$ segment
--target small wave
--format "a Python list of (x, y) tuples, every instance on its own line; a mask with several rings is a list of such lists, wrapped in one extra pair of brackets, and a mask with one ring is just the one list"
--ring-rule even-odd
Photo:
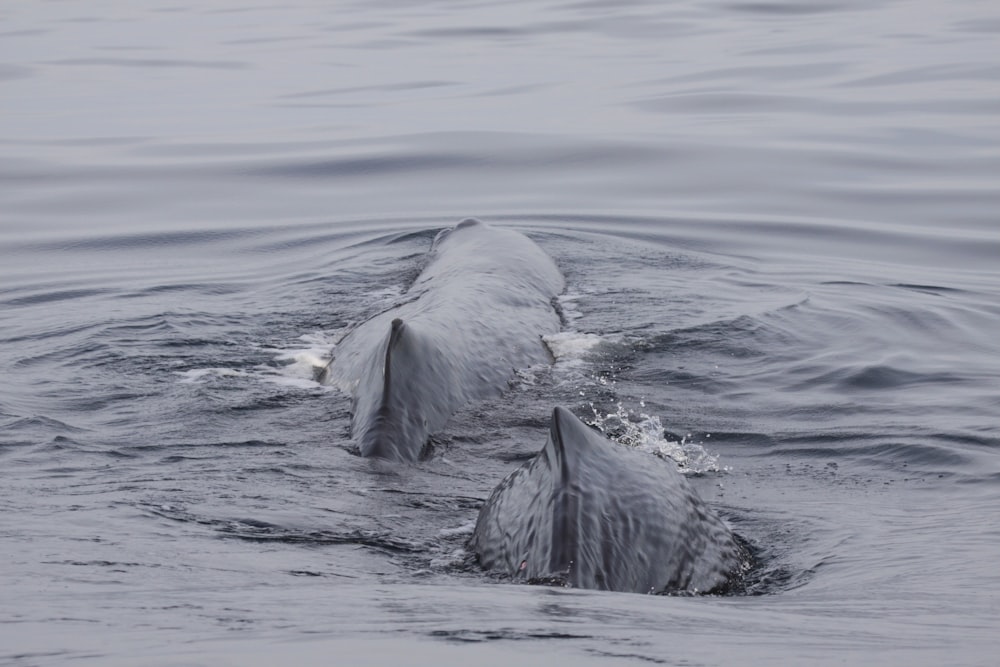
[(11, 298), (3, 302), (5, 306), (15, 307), (41, 305), (45, 305), (60, 301), (82, 299), (95, 296), (103, 295), (108, 293), (112, 290), (97, 288), (83, 288), (81, 289), (74, 289), (60, 290), (39, 294), (35, 294), (27, 296)]
[(935, 386), (940, 384), (964, 382), (968, 379), (951, 372), (943, 371), (923, 372), (902, 369), (892, 365), (882, 363), (862, 366), (857, 365), (829, 370), (822, 368), (806, 367), (797, 370), (801, 373), (809, 372), (809, 377), (790, 386), (791, 391), (799, 391), (821, 387), (831, 387), (842, 393), (849, 394), (866, 391), (882, 391), (907, 388), (912, 386), (927, 385)]
[(141, 507), (149, 514), (174, 521), (202, 525), (217, 531), (221, 536), (255, 542), (270, 542), (316, 546), (322, 545), (355, 544), (395, 554), (402, 553), (417, 553), (426, 551), (426, 547), (413, 541), (396, 537), (384, 531), (348, 527), (341, 530), (333, 530), (324, 528), (294, 527), (285, 526), (253, 518), (216, 518), (199, 516), (180, 506), (167, 503), (141, 503)]
[(60, 420), (42, 415), (37, 415), (29, 417), (19, 417), (11, 415), (12, 419), (0, 423), (0, 429), (6, 435), (23, 432), (33, 434), (41, 433), (50, 434), (62, 434), (66, 432), (77, 433), (84, 433), (87, 429), (81, 428)]
[(915, 372), (880, 364), (864, 367), (851, 373), (839, 383), (846, 389), (871, 390), (877, 390), (897, 388), (915, 384), (938, 384), (950, 381), (955, 382), (963, 379), (950, 373), (923, 373)]
[(249, 373), (235, 369), (227, 368), (217, 368), (192, 369), (185, 371), (178, 371), (175, 373), (183, 378), (179, 381), (183, 384), (196, 384), (205, 383), (214, 378), (237, 377), (248, 377)]
[(578, 303), (579, 299), (583, 298), (583, 294), (565, 293), (556, 298), (555, 304), (565, 324), (571, 323), (582, 318), (583, 314), (578, 307)]

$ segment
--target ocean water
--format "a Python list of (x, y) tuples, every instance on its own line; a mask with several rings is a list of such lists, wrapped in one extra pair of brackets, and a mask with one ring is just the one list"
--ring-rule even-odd
[[(181, 2), (9, 2), (0, 11), (0, 663), (16, 665), (528, 664), (819, 665), (995, 665), (1000, 639), (1000, 4), (973, 0), (602, 2), (323, 2), (186, 4)], [(430, 460), (402, 467), (359, 458), (349, 439), (349, 399), (313, 381), (312, 370), (351, 326), (401, 298), (437, 231), (470, 216), (527, 233), (556, 260), (567, 279), (564, 331), (548, 340), (556, 363), (523, 370), (501, 399), (468, 406), (438, 435)], [(465, 548), (479, 506), (500, 478), (543, 445), (552, 406), (565, 405), (622, 443), (673, 459), (755, 553), (755, 566), (734, 596), (658, 597), (512, 584), (480, 572)]]

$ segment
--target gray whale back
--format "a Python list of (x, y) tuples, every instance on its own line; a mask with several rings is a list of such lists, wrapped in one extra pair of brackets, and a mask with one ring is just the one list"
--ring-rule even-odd
[(552, 259), (522, 233), (492, 227), (471, 218), (439, 234), (433, 243), (428, 262), (406, 294), (407, 301), (359, 325), (337, 345), (330, 368), (330, 381), (353, 395), (352, 433), (363, 455), (413, 462), (421, 456), (430, 435), (442, 429), (453, 413), (469, 402), (499, 395), (513, 378), (515, 370), (552, 360), (540, 337), (559, 331), (560, 321), (551, 300), (563, 290), (564, 279)]
[(515, 578), (546, 580), (553, 578), (581, 588), (645, 593), (676, 592), (710, 592), (725, 587), (745, 564), (744, 553), (723, 521), (704, 503), (672, 463), (613, 443), (582, 423), (567, 409), (557, 407), (553, 412), (549, 439), (541, 452), (498, 484), (481, 510), (470, 545), (484, 568), (503, 572)]

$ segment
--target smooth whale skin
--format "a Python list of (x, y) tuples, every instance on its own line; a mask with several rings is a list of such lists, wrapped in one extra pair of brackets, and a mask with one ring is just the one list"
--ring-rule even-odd
[(708, 593), (723, 590), (746, 565), (745, 554), (724, 522), (709, 509), (671, 462), (613, 443), (594, 431), (563, 407), (553, 411), (549, 439), (539, 454), (499, 483), (481, 510), (470, 545), (484, 568), (502, 572), (516, 579), (555, 581), (579, 588), (644, 593)]
[(374, 317), (352, 330), (337, 346), (329, 369), (331, 381), (354, 396), (352, 432), (362, 455), (402, 461), (415, 461), (423, 454), (430, 435), (440, 430), (455, 411), (472, 401), (497, 396), (510, 384), (516, 370), (553, 360), (541, 337), (559, 330), (561, 321), (552, 301), (564, 288), (564, 279), (553, 260), (531, 240), (516, 231), (495, 228), (470, 218), (437, 235), (427, 264), (407, 293), (407, 302)]

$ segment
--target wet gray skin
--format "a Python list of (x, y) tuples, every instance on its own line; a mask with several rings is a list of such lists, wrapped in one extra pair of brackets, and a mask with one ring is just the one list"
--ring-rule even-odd
[(552, 361), (541, 336), (559, 331), (560, 320), (551, 300), (564, 289), (563, 277), (552, 259), (530, 239), (515, 231), (495, 228), (470, 218), (439, 234), (431, 249), (429, 262), (408, 291), (406, 302), (374, 317), (354, 329), (337, 345), (329, 371), (329, 380), (354, 396), (352, 432), (362, 455), (402, 461), (415, 461), (423, 454), (430, 435), (442, 429), (454, 411), (472, 401), (496, 396), (508, 385), (517, 369)]
[(501, 572), (517, 579), (554, 581), (582, 588), (643, 593), (716, 592), (731, 584), (746, 565), (745, 554), (724, 522), (703, 502), (673, 463), (614, 443), (588, 427), (565, 408), (554, 408), (549, 439), (539, 454), (499, 483), (481, 510), (470, 545), (484, 568)]

